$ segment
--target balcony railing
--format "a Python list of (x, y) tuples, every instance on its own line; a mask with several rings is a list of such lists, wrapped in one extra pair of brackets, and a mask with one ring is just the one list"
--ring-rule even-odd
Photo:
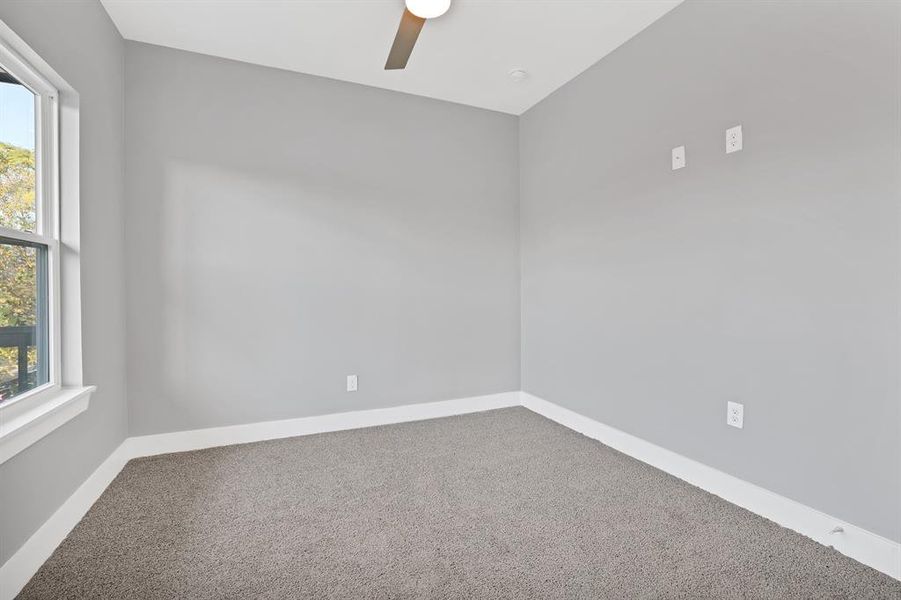
[(0, 348), (17, 348), (17, 378), (12, 380), (0, 381), (0, 401), (33, 387), (36, 376), (36, 371), (29, 374), (28, 355), (28, 347), (36, 345), (36, 326), (15, 326), (13, 327), (0, 327)]

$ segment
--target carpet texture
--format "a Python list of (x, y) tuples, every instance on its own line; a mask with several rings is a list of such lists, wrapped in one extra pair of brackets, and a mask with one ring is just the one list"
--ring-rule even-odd
[(448, 418), (158, 456), (131, 461), (21, 593), (21, 599), (107, 598), (112, 599), (458, 598), (725, 599), (733, 598), (844, 599), (901, 599), (901, 583), (844, 556), (520, 407)]

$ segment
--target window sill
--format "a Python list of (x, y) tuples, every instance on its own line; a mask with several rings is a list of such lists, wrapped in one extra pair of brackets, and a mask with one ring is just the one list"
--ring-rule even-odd
[(29, 446), (33, 444), (87, 409), (89, 404), (91, 394), (97, 387), (51, 387), (44, 389), (38, 389), (20, 398), (14, 399), (0, 406), (0, 464), (5, 462)]

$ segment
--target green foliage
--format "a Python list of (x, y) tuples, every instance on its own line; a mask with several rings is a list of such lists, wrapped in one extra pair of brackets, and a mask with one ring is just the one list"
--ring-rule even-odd
[[(22, 231), (35, 231), (36, 223), (35, 198), (35, 157), (32, 151), (0, 142), (0, 226)], [(0, 243), (0, 327), (34, 325), (36, 321), (36, 251), (32, 248)], [(0, 348), (0, 383), (17, 377), (17, 348)], [(29, 364), (33, 363), (32, 355), (35, 350), (29, 349)]]
[(23, 231), (34, 231), (36, 223), (35, 206), (35, 157), (32, 151), (0, 142), (0, 226)]

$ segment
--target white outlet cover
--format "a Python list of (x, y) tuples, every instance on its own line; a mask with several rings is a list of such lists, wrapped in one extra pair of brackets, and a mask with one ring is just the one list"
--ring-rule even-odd
[(680, 146), (672, 149), (672, 170), (680, 169), (686, 166), (686, 157), (685, 146)]
[(357, 375), (348, 375), (347, 377), (346, 388), (348, 392), (355, 392), (358, 388), (358, 384)]
[(743, 428), (743, 404), (730, 401), (727, 404), (727, 424), (737, 428)]
[(741, 124), (726, 130), (726, 152), (727, 154), (741, 151), (743, 147), (742, 130)]

